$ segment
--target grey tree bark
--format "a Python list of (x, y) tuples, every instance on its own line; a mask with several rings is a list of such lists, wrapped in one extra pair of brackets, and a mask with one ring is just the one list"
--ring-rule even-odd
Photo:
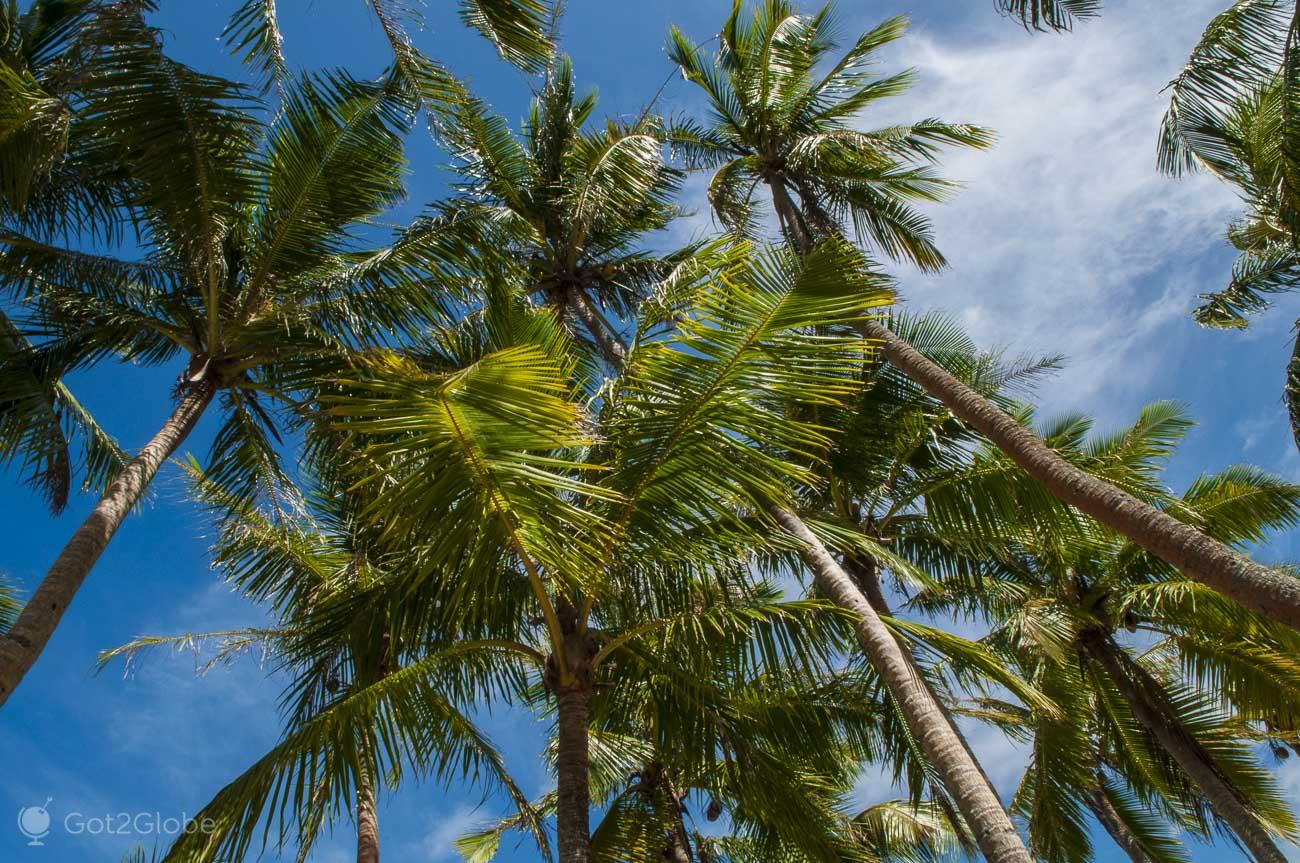
[(64, 547), (22, 610), (10, 631), (0, 638), (0, 707), (5, 703), (40, 656), (78, 590), (124, 520), (140, 500), (162, 463), (171, 456), (192, 430), (215, 394), (215, 385), (209, 381), (199, 381), (183, 396), (164, 425), (122, 471)]
[(1101, 522), (1179, 569), (1189, 578), (1205, 584), (1251, 610), (1296, 629), (1300, 629), (1300, 580), (1265, 567), (1188, 525), (1072, 465), (1030, 431), (919, 352), (878, 321), (862, 321), (857, 328), (864, 337), (880, 343), (883, 356), (961, 418), (980, 432), (1059, 499)]
[(1087, 804), (1091, 811), (1116, 844), (1121, 848), (1133, 863), (1155, 863), (1147, 854), (1138, 838), (1129, 829), (1107, 796), (1099, 779), (1092, 792)]
[(379, 836), (376, 793), (373, 780), (366, 774), (357, 790), (356, 812), (357, 820), (357, 863), (379, 863)]
[(589, 863), (591, 857), (589, 811), (590, 806), (588, 733), (589, 727), (589, 692), (584, 688), (575, 688), (557, 694), (558, 726), (557, 757), (557, 840), (559, 852), (559, 863)]
[(1215, 766), (1212, 758), (1185, 729), (1167, 703), (1158, 683), (1106, 636), (1100, 635), (1085, 641), (1085, 654), (1099, 664), (1113, 681), (1138, 721), (1157, 743), (1179, 766), (1219, 815), (1230, 827), (1259, 863), (1286, 863), (1286, 858), (1273, 841), (1263, 824), (1249, 810), (1238, 792)]
[(569, 289), (567, 295), (568, 303), (594, 340), (603, 358), (615, 369), (620, 369), (626, 357), (626, 348), (608, 329), (592, 307), (583, 289), (575, 286)]
[(1005, 809), (931, 692), (917, 674), (901, 646), (856, 585), (797, 514), (773, 505), (768, 510), (781, 526), (803, 544), (803, 558), (815, 578), (819, 590), (833, 603), (855, 614), (858, 639), (869, 661), (880, 675), (925, 754), (937, 772), (975, 836), (977, 844), (988, 863), (1031, 863), (1032, 859)]

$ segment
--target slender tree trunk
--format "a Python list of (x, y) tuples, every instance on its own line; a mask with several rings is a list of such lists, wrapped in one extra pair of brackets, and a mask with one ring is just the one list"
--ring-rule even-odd
[(626, 348), (609, 330), (591, 306), (581, 286), (572, 286), (567, 289), (567, 301), (594, 340), (602, 356), (611, 367), (620, 369), (626, 357)]
[(665, 850), (665, 858), (672, 863), (694, 863), (688, 835), (679, 811), (675, 817), (670, 832), (670, 841), (668, 846)]
[(1098, 779), (1088, 800), (1088, 804), (1091, 811), (1113, 840), (1126, 854), (1133, 863), (1155, 863), (1147, 854), (1137, 836), (1132, 833), (1110, 801), (1102, 784), (1102, 780)]
[(861, 321), (857, 327), (863, 336), (880, 343), (884, 357), (984, 435), (1055, 496), (1111, 528), (1178, 568), (1189, 578), (1205, 584), (1251, 610), (1300, 630), (1300, 579), (1270, 570), (1188, 525), (1070, 464), (1037, 436), (926, 357), (878, 321)]
[(912, 666), (904, 650), (852, 580), (798, 516), (775, 505), (769, 510), (780, 525), (804, 544), (803, 556), (822, 593), (837, 605), (857, 615), (855, 626), (863, 651), (887, 687), (928, 760), (934, 767), (973, 832), (982, 854), (989, 863), (1031, 863), (1031, 857), (996, 794), (931, 693)]
[[(862, 590), (864, 597), (878, 615), (892, 616), (892, 610), (885, 595), (878, 561), (870, 558), (865, 562), (860, 559), (850, 558), (843, 567), (858, 588)], [(973, 765), (979, 772), (990, 794), (997, 798), (996, 789), (976, 756), (967, 739), (955, 722), (947, 706), (939, 697), (930, 682), (922, 673), (911, 648), (901, 639), (894, 637), (916, 678), (924, 686), (965, 749)]]
[(357, 791), (356, 810), (357, 832), (357, 863), (379, 863), (379, 834), (377, 810), (377, 800), (374, 781), (367, 772), (363, 772)]
[(1286, 858), (1275, 844), (1262, 823), (1248, 809), (1237, 791), (1218, 770), (1209, 754), (1184, 728), (1168, 705), (1158, 683), (1105, 635), (1098, 635), (1083, 642), (1087, 655), (1101, 665), (1117, 687), (1136, 718), (1157, 743), (1179, 766), (1219, 815), (1230, 827), (1259, 863), (1286, 863)]
[[(1270, 570), (1192, 527), (1069, 463), (1029, 430), (925, 356), (876, 319), (858, 323), (858, 331), (866, 338), (878, 342), (886, 359), (986, 437), (1056, 497), (1111, 528), (1179, 569), (1189, 578), (1209, 586), (1251, 610), (1300, 631), (1300, 579)], [(796, 249), (803, 255), (811, 251), (814, 242), (781, 180), (769, 183), (778, 217)]]
[(652, 771), (666, 799), (666, 805), (672, 808), (672, 817), (669, 829), (668, 844), (662, 855), (671, 863), (694, 863), (689, 836), (683, 816), (683, 809), (678, 791), (666, 769), (657, 763), (652, 766)]
[(589, 787), (589, 715), (588, 708), (589, 692), (584, 688), (574, 688), (557, 694), (558, 724), (557, 767), (558, 783), (557, 834), (560, 863), (590, 863)]
[(0, 705), (4, 704), (41, 654), (71, 601), (118, 528), (141, 498), (160, 466), (188, 436), (215, 394), (212, 382), (200, 381), (184, 395), (165, 424), (123, 470), (62, 550), (25, 606), (10, 631), (0, 639)]

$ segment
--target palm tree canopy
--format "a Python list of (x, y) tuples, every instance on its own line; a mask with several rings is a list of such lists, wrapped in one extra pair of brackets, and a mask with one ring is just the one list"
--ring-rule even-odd
[(905, 92), (915, 79), (911, 70), (880, 78), (873, 70), (879, 50), (905, 35), (907, 19), (894, 17), (857, 38), (837, 59), (832, 55), (837, 46), (830, 3), (813, 14), (799, 14), (788, 0), (764, 0), (748, 15), (737, 1), (719, 36), (720, 47), (713, 56), (673, 28), (667, 50), (685, 78), (704, 90), (712, 109), (709, 125), (680, 121), (668, 131), (676, 153), (690, 169), (714, 169), (708, 196), (715, 212), (726, 228), (748, 234), (754, 229), (753, 199), (756, 187), (765, 182), (778, 194), (797, 196), (805, 211), (803, 230), (816, 237), (831, 236), (850, 224), (860, 239), (894, 258), (907, 259), (926, 269), (939, 269), (945, 261), (934, 245), (928, 221), (912, 204), (943, 200), (954, 186), (931, 170), (930, 163), (944, 145), (986, 147), (993, 135), (979, 127), (927, 119), (916, 123), (864, 131), (855, 127), (859, 117), (879, 101)]

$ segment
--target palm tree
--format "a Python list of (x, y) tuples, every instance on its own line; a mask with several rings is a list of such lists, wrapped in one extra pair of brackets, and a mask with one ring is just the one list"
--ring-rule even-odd
[[(420, 544), (427, 577), (448, 578), (447, 599), (468, 606), (470, 617), (507, 610), (542, 627), (539, 645), (523, 644), (517, 652), (544, 663), (545, 688), (556, 699), (559, 845), (561, 861), (590, 857), (588, 755), (593, 706), (609, 662), (684, 616), (695, 624), (708, 619), (691, 598), (700, 579), (746, 580), (742, 563), (756, 553), (789, 555), (789, 537), (774, 537), (763, 515), (772, 505), (793, 506), (792, 489), (816, 481), (816, 474), (797, 461), (822, 459), (830, 442), (809, 412), (833, 408), (859, 388), (852, 371), (861, 363), (863, 342), (850, 334), (826, 335), (811, 327), (843, 328), (889, 296), (880, 280), (847, 245), (831, 243), (801, 261), (776, 251), (754, 259), (745, 247), (715, 254), (714, 264), (667, 280), (642, 307), (620, 374), (602, 388), (592, 417), (572, 376), (578, 362), (553, 310), (534, 308), (519, 293), (503, 295), (469, 320), (484, 333), (475, 339), (451, 330), (424, 356), (377, 355), (336, 395), (323, 396), (334, 434), (357, 450), (357, 480), (378, 490), (371, 517), (412, 544)], [(904, 664), (883, 677), (895, 698), (932, 698)], [(653, 614), (649, 597), (681, 598), (674, 615)], [(914, 730), (928, 756), (935, 748), (929, 714)], [(878, 618), (881, 649), (902, 656), (892, 631)], [(460, 573), (513, 571), (515, 581), (465, 579)], [(430, 539), (423, 525), (446, 524), (446, 534)], [(625, 597), (637, 598), (632, 615), (618, 614)]]
[[(82, 134), (73, 106), (79, 90), (91, 87), (83, 70), (94, 60), (92, 3), (39, 0), (20, 13), (15, 3), (0, 9), (0, 69), (4, 70), (0, 90), (0, 215), (6, 223), (57, 223), (65, 213), (69, 175), (82, 173), (63, 156)], [(110, 437), (96, 423), (63, 382), (50, 376), (51, 356), (28, 339), (7, 313), (0, 314), (0, 462), (20, 462), (25, 479), (39, 489), (56, 515), (66, 507), (79, 467), (84, 486), (102, 493), (127, 460)], [(94, 182), (82, 174), (80, 194), (85, 195)]]
[[(796, 248), (807, 251), (820, 237), (846, 232), (848, 220), (859, 237), (876, 243), (887, 253), (934, 268), (943, 262), (929, 238), (928, 225), (904, 207), (908, 199), (935, 197), (945, 184), (927, 171), (899, 166), (899, 159), (929, 158), (940, 143), (981, 144), (988, 136), (970, 127), (923, 123), (878, 133), (836, 133), (834, 125), (795, 150), (805, 130), (790, 119), (829, 115), (841, 125), (860, 108), (906, 81), (898, 76), (876, 80), (861, 67), (880, 41), (899, 36), (901, 25), (890, 21), (859, 38), (829, 74), (819, 77), (812, 61), (832, 48), (826, 32), (829, 12), (800, 17), (785, 0), (773, 0), (760, 6), (751, 22), (741, 23), (739, 2), (722, 30), (720, 53), (710, 61), (702, 49), (674, 30), (669, 50), (685, 76), (706, 91), (714, 114), (711, 127), (681, 123), (674, 138), (688, 166), (721, 165), (711, 182), (711, 198), (723, 221), (741, 227), (752, 184), (768, 184), (780, 225)], [(1128, 493), (1071, 465), (1020, 423), (905, 342), (878, 320), (863, 320), (855, 326), (892, 363), (997, 446), (1056, 497), (1133, 540), (1194, 578), (1256, 612), (1300, 629), (1300, 580), (1259, 564)], [(791, 159), (806, 166), (828, 162), (826, 183), (792, 173)], [(864, 197), (858, 186), (873, 183), (871, 195)], [(873, 213), (870, 201), (880, 201), (882, 210)], [(906, 178), (901, 186), (894, 182), (899, 172)]]
[[(744, 658), (746, 641), (711, 641), (707, 655), (694, 652), (684, 665), (677, 637), (670, 636), (647, 643), (614, 672), (621, 678), (594, 712), (600, 717), (592, 732), (592, 797), (605, 810), (592, 838), (594, 859), (683, 863), (695, 860), (859, 860), (868, 862), (938, 858), (962, 844), (963, 838), (948, 820), (948, 811), (934, 804), (893, 801), (856, 811), (846, 801), (863, 761), (888, 745), (864, 678), (840, 672), (810, 676), (800, 662), (780, 669), (760, 669)], [(457, 840), (464, 856), (488, 863), (504, 833), (518, 826), (518, 818), (509, 818)], [(699, 819), (717, 823), (725, 814), (728, 831), (702, 830)], [(548, 795), (536, 807), (554, 808), (555, 795)]]
[[(263, 399), (283, 399), (304, 381), (331, 367), (342, 348), (428, 310), (427, 293), (402, 292), (382, 277), (393, 256), (368, 257), (353, 251), (352, 229), (402, 196), (402, 133), (410, 123), (410, 95), (391, 81), (359, 82), (338, 71), (299, 80), (273, 124), (259, 123), (243, 90), (233, 83), (189, 70), (162, 54), (158, 36), (138, 16), (118, 10), (103, 30), (103, 76), (89, 95), (82, 122), (88, 126), (86, 163), (127, 167), (130, 195), (121, 204), (143, 235), (144, 258), (132, 261), (60, 244), (49, 232), (3, 233), (0, 277), (9, 296), (29, 310), (25, 326), (40, 337), (47, 381), (111, 356), (152, 365), (184, 355), (189, 360), (177, 384), (178, 404), (159, 432), (124, 468), (58, 557), (0, 647), (0, 703), (7, 699), (39, 654), (92, 566), (126, 516), (138, 503), (160, 465), (182, 442), (220, 392), (225, 420), (214, 441), (210, 471), (249, 492), (283, 482), (273, 443), (276, 433)], [(84, 243), (94, 244), (95, 222), (82, 222)]]
[(594, 129), (591, 120), (597, 104), (594, 93), (578, 96), (570, 62), (561, 58), (554, 63), (529, 109), (521, 138), (510, 133), (507, 122), (489, 113), (480, 101), (467, 95), (459, 100), (440, 128), (440, 136), (453, 157), (461, 181), (459, 194), (437, 206), (425, 224), (426, 232), (460, 236), (469, 272), (480, 268), (485, 249), (493, 250), (492, 258), (514, 270), (539, 296), (584, 330), (599, 355), (616, 365), (627, 352), (619, 331), (652, 287), (683, 259), (681, 253), (659, 257), (641, 248), (644, 236), (665, 228), (677, 212), (671, 201), (679, 176), (663, 164), (659, 120), (645, 111), (633, 124), (610, 121)]
[[(1246, 213), (1228, 227), (1228, 241), (1240, 252), (1226, 289), (1201, 296), (1205, 303), (1194, 311), (1194, 318), (1204, 326), (1228, 329), (1246, 329), (1249, 316), (1269, 309), (1270, 295), (1292, 291), (1300, 284), (1300, 193), (1297, 189), (1296, 156), (1300, 138), (1294, 119), (1298, 96), (1291, 36), (1295, 21), (1285, 2), (1257, 3), (1238, 2), (1211, 22), (1182, 72), (1170, 85), (1171, 99), (1161, 132), (1159, 162), (1161, 169), (1176, 176), (1188, 171), (1206, 170), (1236, 188), (1247, 208)], [(1298, 334), (1287, 371), (1285, 390), (1293, 437), (1300, 448), (1300, 338)]]
[[(1046, 860), (1087, 860), (1090, 846), (1082, 814), (1091, 809), (1121, 843), (1139, 845), (1147, 860), (1179, 859), (1176, 842), (1141, 810), (1153, 802), (1176, 823), (1204, 833), (1207, 821), (1225, 824), (1258, 860), (1284, 861), (1271, 836), (1297, 837), (1297, 826), (1276, 786), (1256, 761), (1246, 722), (1292, 726), (1295, 673), (1287, 656), (1300, 646), (1294, 633), (1180, 577), (1172, 568), (1107, 530), (1091, 524), (1081, 533), (1052, 535), (1033, 522), (1020, 527), (1006, 521), (1003, 552), (989, 554), (983, 567), (942, 579), (938, 588), (917, 598), (923, 610), (979, 613), (994, 625), (986, 642), (1015, 662), (1034, 683), (1061, 704), (1067, 720), (1042, 717), (1032, 723), (1034, 755), (1016, 801), (1028, 820), (1035, 848)], [(1238, 546), (1262, 540), (1268, 531), (1300, 521), (1300, 489), (1250, 468), (1235, 467), (1197, 479), (1181, 497), (1169, 497), (1160, 505), (1222, 541)], [(1161, 462), (1170, 455), (1188, 424), (1175, 405), (1150, 405), (1132, 428), (1088, 441), (1089, 421), (1073, 415), (1048, 426), (1043, 435), (1056, 447), (1098, 461), (1130, 461), (1133, 473), (1157, 482)], [(1126, 633), (1140, 631), (1156, 643), (1140, 655), (1122, 642)], [(1000, 452), (984, 450), (974, 457), (977, 472), (1008, 461)]]
[(480, 775), (516, 802), (518, 823), (531, 827), (544, 859), (549, 857), (549, 846), (535, 813), (506, 770), (503, 759), (466, 712), (488, 699), (522, 689), (522, 671), (489, 640), (451, 637), (418, 610), (429, 600), (407, 576), (415, 567), (413, 550), (384, 544), (378, 533), (357, 518), (364, 501), (325, 475), (304, 499), (305, 510), (285, 520), (276, 510), (261, 511), (193, 469), (197, 496), (220, 519), (221, 533), (213, 550), (214, 564), (233, 588), (274, 615), (274, 626), (231, 632), (141, 638), (100, 656), (100, 668), (119, 657), (129, 665), (141, 651), (163, 648), (198, 651), (213, 644), (216, 650), (201, 668), (204, 673), (254, 649), (273, 657), (275, 671), (290, 678), (284, 694), (286, 729), (274, 748), (226, 786), (191, 821), (213, 828), (185, 832), (169, 850), (164, 861), (206, 861), (245, 858), (262, 825), (263, 849), (274, 827), (276, 850), (291, 842), (303, 860), (340, 809), (351, 811), (356, 826), (358, 863), (379, 861), (378, 795), (381, 781), (395, 782), (409, 772), (450, 782)]
[[(545, 659), (546, 686), (557, 702), (557, 766), (562, 792), (558, 805), (560, 857), (563, 861), (588, 859), (587, 728), (595, 677), (620, 635), (607, 636), (591, 615), (600, 613), (621, 583), (640, 596), (651, 583), (667, 588), (690, 576), (695, 566), (733, 574), (739, 555), (725, 526), (736, 518), (705, 518), (719, 506), (695, 516), (699, 539), (682, 530), (669, 531), (669, 513), (656, 506), (683, 471), (657, 457), (656, 440), (668, 445), (668, 457), (692, 441), (661, 429), (627, 455), (621, 455), (638, 426), (663, 417), (657, 406), (642, 419), (632, 395), (608, 402), (623, 422), (604, 434), (616, 458), (605, 484), (592, 484), (589, 467), (574, 455), (594, 442), (569, 377), (576, 361), (555, 313), (532, 306), (516, 293), (491, 303), (477, 319), (486, 336), (475, 341), (449, 337), (429, 372), (410, 361), (380, 360), (348, 395), (325, 400), (341, 433), (369, 436), (363, 471), (371, 483), (383, 482), (374, 514), (424, 547), (425, 568), (448, 573), (522, 570), (512, 583), (494, 587), (491, 613), (543, 621), (542, 648), (527, 651)], [(484, 603), (479, 584), (462, 584), (455, 593), (462, 604)], [(777, 303), (797, 287), (791, 276), (780, 273), (772, 301)], [(446, 536), (421, 540), (420, 522), (448, 524)], [(681, 406), (684, 422), (702, 423), (695, 403)], [(727, 394), (704, 390), (705, 406), (721, 406)], [(665, 362), (682, 355), (669, 344), (654, 351)], [(398, 453), (405, 468), (396, 476), (383, 470)], [(677, 401), (689, 397), (679, 388)]]

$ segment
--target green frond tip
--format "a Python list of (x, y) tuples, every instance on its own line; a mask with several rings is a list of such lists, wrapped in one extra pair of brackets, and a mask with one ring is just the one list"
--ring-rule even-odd
[(996, 0), (997, 7), (1003, 14), (1016, 19), (1027, 29), (1041, 31), (1049, 30), (1058, 31), (1069, 31), (1076, 21), (1097, 16), (1100, 12), (1102, 5), (1101, 0)]
[(524, 71), (537, 72), (545, 68), (554, 53), (551, 29), (554, 11), (546, 0), (460, 0), (460, 13), (463, 21), (490, 41), (505, 60)]
[(1228, 287), (1216, 293), (1200, 295), (1206, 302), (1194, 311), (1194, 319), (1203, 326), (1225, 329), (1246, 329), (1250, 315), (1265, 311), (1270, 305), (1266, 295), (1288, 292), (1300, 289), (1300, 256), (1288, 249), (1277, 248), (1260, 253), (1244, 252), (1235, 263)]

